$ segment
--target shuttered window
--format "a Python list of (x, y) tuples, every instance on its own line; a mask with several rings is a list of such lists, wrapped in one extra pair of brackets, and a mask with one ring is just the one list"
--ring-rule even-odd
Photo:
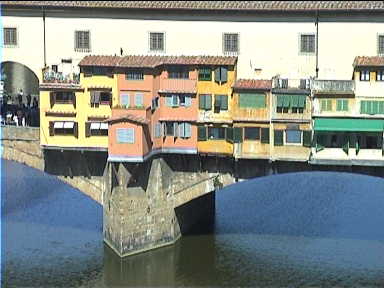
[(239, 94), (239, 107), (242, 108), (265, 108), (266, 106), (266, 95), (264, 94), (259, 94), (241, 93), (243, 94)]
[(376, 114), (384, 114), (384, 101), (361, 101), (360, 106), (360, 113), (363, 114), (375, 115)]
[(143, 107), (144, 95), (143, 93), (135, 93), (135, 106), (138, 107)]
[(227, 72), (228, 74), (228, 69), (225, 67), (217, 67), (214, 72), (215, 76), (215, 82), (227, 82), (228, 77)]
[(321, 111), (332, 111), (333, 109), (332, 104), (332, 100), (330, 99), (322, 99), (320, 103), (321, 103)]
[(376, 72), (376, 81), (384, 81), (384, 70), (379, 70), (377, 71)]
[(116, 131), (117, 143), (126, 143), (133, 144), (135, 141), (135, 137), (134, 128), (117, 128)]
[(234, 138), (233, 131), (234, 131), (232, 127), (227, 127), (226, 130), (226, 141), (230, 143), (233, 143)]
[(361, 71), (360, 72), (360, 81), (369, 81), (370, 79), (370, 71), (368, 70), (363, 70)]
[(228, 96), (226, 95), (215, 95), (215, 105), (214, 103), (215, 109), (222, 110), (228, 110)]
[(207, 127), (203, 126), (198, 126), (198, 141), (206, 141), (207, 139)]
[(191, 136), (191, 124), (189, 123), (181, 123), (178, 125), (179, 129), (179, 137), (184, 138), (190, 138)]
[(348, 100), (346, 99), (337, 99), (336, 111), (348, 111)]
[(90, 31), (75, 31), (75, 51), (80, 52), (89, 52), (91, 48), (90, 43)]
[(208, 127), (208, 138), (211, 140), (224, 140), (225, 138), (225, 128), (223, 127)]
[(212, 79), (212, 73), (211, 68), (207, 67), (203, 67), (199, 69), (199, 75), (198, 77), (199, 81), (211, 81)]
[(303, 53), (314, 53), (316, 48), (315, 45), (315, 40), (316, 42), (315, 35), (311, 34), (303, 34), (301, 35), (300, 36), (300, 52)]
[(270, 134), (269, 136), (270, 131), (269, 128), (261, 128), (261, 143), (266, 144), (267, 144), (271, 141), (269, 140), (270, 138)]
[(224, 33), (223, 36), (223, 52), (226, 53), (238, 53), (239, 51), (239, 34), (235, 33)]
[(17, 35), (17, 29), (15, 28), (3, 28), (4, 46), (17, 46), (18, 42)]
[(239, 143), (243, 142), (243, 128), (241, 127), (234, 127), (233, 129), (233, 133), (234, 143)]
[(150, 51), (164, 51), (165, 49), (164, 41), (165, 37), (164, 33), (161, 33), (151, 32), (149, 36), (150, 39), (149, 40)]
[(162, 136), (161, 129), (161, 123), (157, 122), (154, 126), (154, 137), (157, 138), (161, 137)]
[(383, 55), (384, 53), (384, 35), (378, 35), (378, 54)]
[(212, 108), (212, 95), (210, 94), (200, 94), (199, 97), (199, 109), (204, 110), (211, 110)]
[(310, 130), (307, 130), (303, 131), (303, 146), (306, 147), (311, 147), (312, 139), (312, 131)]
[(244, 130), (244, 140), (260, 140), (260, 128), (258, 127), (245, 127)]
[(144, 73), (141, 71), (128, 71), (125, 76), (125, 79), (128, 80), (144, 80)]
[(274, 146), (283, 146), (283, 140), (284, 130), (274, 130)]

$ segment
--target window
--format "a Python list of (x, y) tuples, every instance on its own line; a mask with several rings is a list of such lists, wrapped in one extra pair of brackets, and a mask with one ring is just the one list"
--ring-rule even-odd
[(166, 122), (166, 134), (164, 135), (169, 136), (176, 136), (175, 133), (174, 124), (176, 123), (172, 122)]
[(228, 96), (226, 95), (215, 95), (215, 104), (214, 102), (215, 111), (218, 112), (222, 110), (228, 110)]
[(332, 111), (332, 100), (330, 99), (321, 99), (321, 111)]
[(120, 94), (120, 102), (122, 107), (128, 108), (130, 105), (130, 99), (129, 94)]
[(177, 107), (182, 106), (187, 107), (191, 106), (192, 102), (191, 95), (177, 94), (166, 95), (166, 106), (171, 107)]
[(383, 55), (384, 53), (384, 35), (378, 35), (378, 53), (379, 55)]
[(223, 38), (223, 51), (225, 54), (230, 53), (238, 53), (239, 51), (239, 34), (235, 33), (224, 33)]
[(73, 102), (73, 98), (75, 97), (75, 93), (73, 92), (55, 92), (55, 102), (61, 104), (72, 104)]
[(225, 67), (217, 67), (215, 70), (215, 82), (219, 82), (221, 84), (223, 82), (227, 82), (228, 75), (227, 77), (228, 69)]
[(135, 133), (134, 128), (117, 128), (116, 131), (116, 135), (117, 139), (116, 139), (118, 144), (128, 143), (129, 144), (133, 144), (135, 141)]
[(150, 51), (164, 51), (165, 49), (164, 41), (165, 35), (164, 33), (157, 33), (151, 32), (149, 38), (150, 36), (149, 42), (150, 40)]
[(241, 93), (243, 94), (239, 94), (239, 107), (242, 108), (265, 108), (266, 106), (266, 98), (265, 94), (255, 94)]
[(269, 144), (270, 134), (269, 136), (270, 132), (269, 128), (261, 128), (261, 143), (265, 144)]
[(301, 144), (301, 139), (302, 131), (298, 130), (286, 130), (286, 143), (289, 144)]
[(143, 102), (144, 98), (144, 94), (142, 93), (135, 93), (135, 106), (138, 107), (143, 107), (144, 103)]
[[(108, 123), (98, 122), (87, 122), (86, 125), (86, 138), (88, 135), (91, 136), (108, 136)], [(87, 129), (89, 132), (89, 134), (87, 133)], [(89, 127), (89, 131), (88, 129), (88, 126)]]
[(337, 99), (337, 102), (336, 111), (348, 111), (348, 100), (346, 99)]
[(144, 73), (139, 71), (128, 71), (125, 75), (125, 79), (128, 80), (144, 80)]
[(276, 98), (276, 112), (279, 113), (304, 113), (304, 109), (306, 104), (306, 96), (304, 95), (277, 95)]
[(244, 139), (247, 140), (260, 140), (260, 128), (258, 127), (245, 127), (244, 130)]
[(90, 32), (88, 31), (75, 31), (75, 51), (80, 52), (90, 52)]
[(111, 93), (109, 92), (101, 92), (100, 95), (100, 104), (105, 105), (110, 105), (111, 97)]
[(212, 79), (212, 73), (211, 68), (207, 67), (203, 67), (199, 69), (199, 73), (198, 77), (199, 81), (211, 81)]
[(370, 79), (370, 71), (368, 70), (363, 70), (361, 71), (360, 72), (360, 81), (369, 81)]
[(3, 28), (4, 46), (8, 47), (13, 46), (17, 46), (18, 42), (17, 35), (17, 28)]
[(300, 37), (300, 52), (303, 53), (315, 53), (315, 35), (313, 34), (301, 34)]
[(184, 138), (190, 138), (191, 136), (191, 124), (189, 123), (179, 123), (178, 127), (179, 129), (179, 137)]
[(162, 128), (161, 123), (157, 122), (154, 127), (154, 137), (156, 138), (160, 138), (162, 135), (161, 126)]
[(168, 78), (171, 79), (189, 79), (189, 70), (185, 69), (176, 69), (168, 71)]
[(199, 97), (199, 109), (204, 110), (211, 110), (212, 108), (212, 95), (210, 94), (200, 94)]
[(206, 141), (207, 139), (207, 127), (203, 126), (198, 126), (198, 141)]
[[(50, 126), (53, 126), (53, 135), (67, 135), (76, 136), (77, 134), (77, 123), (68, 121), (64, 122), (50, 122)], [(50, 130), (50, 135), (52, 136), (51, 132)]]
[(378, 70), (376, 73), (376, 81), (384, 81), (384, 70)]
[(224, 140), (225, 138), (225, 128), (223, 127), (208, 127), (208, 138), (211, 140)]
[(284, 130), (274, 130), (274, 146), (283, 146), (283, 140)]
[(157, 98), (153, 98), (151, 104), (151, 109), (153, 110), (157, 109), (160, 105), (159, 102), (160, 104), (159, 100), (159, 97), (155, 97)]
[(361, 101), (360, 105), (360, 113), (363, 114), (368, 114), (372, 115), (377, 114), (384, 114), (384, 101)]

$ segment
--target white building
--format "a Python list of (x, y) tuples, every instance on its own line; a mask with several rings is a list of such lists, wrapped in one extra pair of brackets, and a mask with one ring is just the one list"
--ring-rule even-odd
[(373, 56), (384, 54), (384, 1), (378, 1), (120, 1), (1, 1), (1, 17), (3, 28), (3, 47), (1, 55), (1, 62), (20, 63), (31, 69), (41, 81), (41, 68), (46, 65), (67, 73), (77, 70), (77, 63), (86, 55), (145, 54), (186, 55), (239, 55), (237, 78), (270, 78), (276, 75), (287, 78), (301, 79), (316, 76), (316, 63), (318, 67), (318, 79), (351, 79), (353, 71), (352, 62), (357, 55)]

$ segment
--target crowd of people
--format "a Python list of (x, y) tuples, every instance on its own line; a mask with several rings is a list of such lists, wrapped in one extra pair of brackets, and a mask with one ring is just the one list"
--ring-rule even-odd
[(11, 97), (7, 96), (3, 101), (1, 108), (1, 124), (6, 125), (26, 126), (39, 127), (39, 111), (37, 98), (33, 98), (29, 93), (26, 97), (26, 101), (27, 102), (23, 103), (23, 92), (21, 89), (17, 96), (17, 102), (12, 101)]

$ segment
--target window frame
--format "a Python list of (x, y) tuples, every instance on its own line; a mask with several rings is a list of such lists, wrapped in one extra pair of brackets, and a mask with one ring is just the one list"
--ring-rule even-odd
[[(212, 73), (213, 69), (210, 67), (201, 67), (199, 68), (198, 77), (198, 81), (212, 81)], [(208, 75), (208, 69), (209, 71), (209, 78)], [(203, 72), (204, 70), (204, 74)]]
[[(56, 91), (55, 94), (55, 104), (73, 104), (74, 99), (76, 96), (75, 92), (71, 91)], [(66, 96), (68, 97), (63, 97), (60, 99), (61, 98), (57, 96), (60, 95), (65, 95), (63, 94), (68, 95)], [(70, 96), (69, 98), (68, 96), (69, 94)]]
[[(376, 81), (384, 81), (384, 69), (380, 70), (377, 70), (376, 73)], [(379, 74), (381, 76), (379, 77)], [(382, 79), (378, 79), (380, 78), (381, 78)], [(383, 36), (384, 38), (384, 35)]]
[[(360, 73), (359, 77), (360, 81), (370, 81), (370, 70), (366, 69), (365, 70), (361, 70), (359, 71)], [(368, 75), (368, 79), (364, 79), (367, 78), (362, 76), (366, 74), (364, 73), (363, 75), (363, 72), (369, 72), (367, 73)]]
[[(151, 53), (165, 53), (166, 51), (166, 32), (164, 31), (149, 31), (148, 34), (148, 52)], [(163, 36), (163, 43), (162, 48), (164, 49), (151, 49), (151, 34), (162, 34)]]
[[(261, 139), (261, 127), (244, 127), (244, 141), (260, 141)], [(251, 130), (252, 129), (256, 129), (258, 132), (256, 136), (256, 138), (253, 138), (247, 137), (247, 131)]]
[[(135, 132), (135, 128), (131, 127), (126, 127), (122, 128), (116, 128), (116, 133), (115, 135), (116, 139), (116, 143), (119, 144), (134, 144), (136, 139), (134, 138), (136, 137)], [(119, 135), (118, 131), (120, 130), (126, 130), (133, 131), (133, 140), (131, 143), (130, 141), (124, 142), (120, 142), (119, 139), (118, 135)]]
[[(139, 70), (132, 70), (130, 71), (126, 71), (125, 76), (125, 80), (130, 81), (143, 81), (144, 79), (144, 72)], [(132, 78), (131, 79), (129, 75), (137, 75)], [(139, 75), (139, 77), (135, 77), (138, 75)]]
[[(18, 48), (19, 46), (19, 30), (17, 26), (6, 26), (8, 27), (3, 27), (3, 40), (2, 47), (5, 48)], [(5, 29), (15, 29), (16, 33), (15, 31), (16, 44), (6, 44), (5, 41)]]
[[(108, 130), (110, 129), (101, 129), (101, 127), (100, 125), (99, 129), (91, 129), (91, 126), (89, 129), (89, 135), (92, 136), (108, 136)], [(88, 122), (91, 123), (97, 123), (101, 124), (103, 122)], [(95, 132), (96, 131), (98, 132)]]
[[(89, 30), (75, 30), (74, 33), (74, 51), (77, 52), (91, 52), (91, 31)], [(88, 46), (87, 48), (81, 47), (77, 47), (78, 42), (77, 39), (78, 32), (84, 32), (88, 33)]]
[[(315, 55), (316, 53), (316, 47), (317, 49), (316, 40), (316, 33), (309, 32), (307, 33), (299, 33), (298, 39), (299, 51), (299, 55)], [(306, 37), (304, 36), (310, 36), (314, 37), (314, 50), (312, 51), (303, 51), (302, 48), (302, 37)]]
[[(208, 126), (207, 129), (208, 127), (207, 136), (207, 140), (226, 140), (226, 127), (216, 127)], [(218, 131), (218, 138), (213, 138), (215, 137), (211, 138), (210, 135), (211, 135), (210, 131), (214, 131), (214, 129), (217, 129)], [(220, 138), (220, 131), (225, 131), (223, 132), (223, 136), (224, 137)], [(213, 135), (214, 137), (214, 134)]]
[[(240, 49), (240, 33), (238, 32), (224, 32), (222, 35), (222, 46), (223, 54), (226, 55), (239, 55)], [(236, 35), (236, 43), (237, 49), (235, 50), (230, 49), (228, 50), (225, 48), (229, 48), (226, 45), (228, 42), (231, 46), (233, 43), (233, 39), (226, 39), (227, 36), (233, 36)]]
[[(377, 36), (377, 55), (380, 56), (384, 56), (384, 33), (378, 33)], [(381, 46), (382, 50), (380, 50), (380, 38), (382, 38), (383, 43), (382, 43), (383, 45)]]
[[(303, 142), (303, 131), (299, 129), (298, 130), (296, 129), (285, 129), (284, 132), (285, 136), (284, 134), (284, 145), (291, 145), (302, 146)], [(286, 141), (288, 140), (288, 132), (293, 132), (291, 131), (299, 132), (300, 134), (300, 142), (290, 142)]]
[[(58, 122), (62, 122), (63, 124), (63, 128), (53, 128), (54, 130), (54, 135), (57, 136), (75, 136), (75, 128), (76, 122), (72, 121), (54, 121), (54, 123)], [(64, 128), (64, 126), (66, 122), (72, 122), (74, 123), (72, 128)]]

